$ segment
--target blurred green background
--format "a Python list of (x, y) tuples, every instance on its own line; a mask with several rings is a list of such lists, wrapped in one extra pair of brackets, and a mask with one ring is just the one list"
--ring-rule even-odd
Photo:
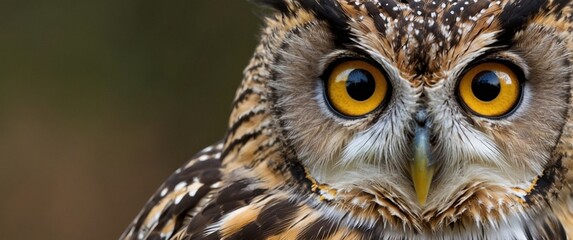
[(224, 134), (233, 96), (257, 41), (261, 11), (245, 1), (229, 1), (73, 0), (0, 0), (0, 239), (117, 239), (162, 181), (197, 151), (221, 138)]

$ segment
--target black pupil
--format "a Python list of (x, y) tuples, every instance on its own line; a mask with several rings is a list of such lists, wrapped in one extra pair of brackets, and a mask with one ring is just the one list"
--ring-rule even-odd
[(479, 100), (486, 101), (491, 101), (495, 99), (499, 94), (501, 89), (500, 86), (500, 79), (495, 72), (489, 71), (484, 71), (477, 74), (474, 78), (471, 86), (473, 93)]
[(375, 82), (374, 78), (368, 71), (361, 69), (354, 69), (348, 76), (346, 83), (346, 88), (349, 95), (354, 99), (358, 101), (363, 101), (369, 99), (373, 94), (375, 90)]

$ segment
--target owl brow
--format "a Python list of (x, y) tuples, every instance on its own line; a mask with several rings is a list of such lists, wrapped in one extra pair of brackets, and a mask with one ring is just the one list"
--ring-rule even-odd
[(350, 31), (349, 22), (349, 18), (343, 11), (337, 0), (298, 0), (302, 8), (310, 12), (314, 13), (317, 19), (324, 21), (328, 24), (330, 29), (333, 34), (334, 41), (337, 46), (344, 46), (352, 43), (353, 36)]
[(560, 12), (562, 8), (569, 4), (571, 0), (553, 0), (555, 1), (541, 0), (532, 1), (524, 0), (516, 0), (507, 4), (503, 9), (499, 16), (500, 27), (501, 31), (496, 38), (497, 38), (497, 42), (491, 45), (503, 46), (507, 46), (511, 44), (516, 33), (523, 29), (528, 22), (535, 16), (541, 13), (547, 13), (547, 9), (553, 12)]

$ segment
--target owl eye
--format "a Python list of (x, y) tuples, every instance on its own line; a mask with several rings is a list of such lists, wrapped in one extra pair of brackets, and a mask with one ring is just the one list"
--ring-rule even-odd
[(522, 94), (521, 83), (520, 79), (516, 73), (511, 68), (504, 64), (496, 62), (486, 62), (478, 65), (470, 69), (463, 77), (460, 82), (458, 87), (459, 95), (462, 101), (470, 110), (479, 115), (486, 117), (499, 117), (509, 113), (517, 106)]
[(385, 76), (378, 68), (367, 62), (362, 60), (348, 60), (339, 62), (327, 71), (326, 80), (326, 96), (329, 103), (336, 111), (345, 116), (356, 117), (368, 114), (380, 106), (386, 97), (388, 90), (388, 84)]

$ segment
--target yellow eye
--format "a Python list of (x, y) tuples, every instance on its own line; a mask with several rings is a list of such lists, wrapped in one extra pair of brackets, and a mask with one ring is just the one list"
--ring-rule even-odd
[(335, 110), (344, 115), (354, 117), (365, 115), (376, 109), (384, 100), (388, 91), (388, 83), (383, 73), (376, 67), (366, 61), (358, 60), (348, 60), (340, 63), (334, 67), (328, 76), (326, 87), (327, 98), (330, 104)]
[(512, 111), (517, 105), (521, 97), (521, 84), (515, 72), (505, 65), (497, 62), (489, 62), (477, 65), (465, 74), (459, 84), (459, 95), (466, 106), (477, 114), (486, 117), (499, 117)]

